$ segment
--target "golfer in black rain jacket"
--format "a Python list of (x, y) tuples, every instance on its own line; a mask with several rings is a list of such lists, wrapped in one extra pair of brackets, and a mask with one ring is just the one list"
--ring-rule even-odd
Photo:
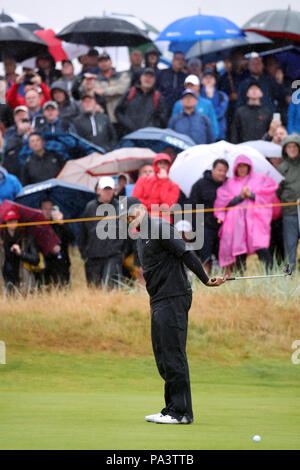
[(186, 274), (185, 266), (195, 273), (206, 286), (217, 286), (225, 282), (223, 278), (219, 277), (209, 279), (198, 258), (192, 251), (188, 251), (184, 242), (175, 228), (164, 219), (151, 217), (147, 213), (146, 209), (137, 198), (136, 197), (120, 198), (120, 216), (121, 222), (127, 215), (127, 221), (130, 225), (129, 229), (134, 228), (138, 230), (140, 236), (137, 240), (137, 250), (146, 283), (146, 288), (150, 296), (151, 314), (151, 331), (153, 350), (159, 372), (165, 382), (165, 406), (161, 412), (145, 417), (146, 421), (164, 424), (189, 424), (193, 422), (193, 416), (188, 363), (186, 353), (186, 344), (188, 320), (188, 313), (192, 300), (192, 290)]

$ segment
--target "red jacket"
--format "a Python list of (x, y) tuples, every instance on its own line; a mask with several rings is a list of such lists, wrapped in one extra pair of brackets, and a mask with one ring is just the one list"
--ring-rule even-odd
[[(26, 106), (26, 102), (25, 97), (18, 93), (19, 84), (14, 83), (13, 84), (6, 94), (6, 100), (7, 102), (13, 109), (17, 107), (22, 105)], [(41, 105), (42, 107), (45, 102), (52, 100), (49, 88), (46, 84), (42, 82), (40, 86), (40, 87), (42, 91), (41, 101)]]
[(151, 211), (151, 205), (155, 204), (156, 205), (167, 204), (171, 208), (178, 200), (180, 192), (179, 186), (168, 178), (158, 178), (159, 169), (157, 166), (157, 161), (167, 160), (171, 167), (171, 159), (169, 155), (161, 153), (154, 158), (154, 168), (155, 174), (152, 176), (141, 176), (137, 181), (132, 192), (132, 196), (138, 198), (146, 207), (149, 213), (154, 216), (160, 215), (167, 220), (170, 221), (170, 216), (166, 214), (165, 216), (154, 210)]

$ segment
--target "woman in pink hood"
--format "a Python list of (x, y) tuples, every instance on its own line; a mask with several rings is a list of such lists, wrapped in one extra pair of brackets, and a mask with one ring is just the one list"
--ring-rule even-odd
[[(169, 155), (164, 153), (158, 153), (154, 160), (154, 176), (141, 176), (137, 181), (132, 192), (132, 196), (138, 198), (146, 207), (149, 213), (154, 216), (160, 215), (167, 220), (170, 221), (170, 217), (168, 213), (169, 210), (178, 200), (180, 192), (179, 186), (170, 180), (168, 176), (172, 160)], [(153, 205), (159, 206), (161, 212), (166, 211), (165, 215), (160, 213), (152, 207)]]
[[(257, 252), (260, 260), (265, 262), (267, 268), (272, 267), (272, 259), (268, 249), (270, 244), (271, 223), (273, 215), (273, 207), (254, 207), (272, 204), (276, 196), (275, 192), (278, 187), (277, 183), (267, 175), (263, 174), (254, 173), (251, 160), (247, 156), (241, 155), (236, 158), (234, 165), (233, 177), (229, 178), (217, 191), (217, 197), (214, 205), (215, 209), (221, 209), (227, 207), (232, 207), (232, 209), (224, 210), (215, 210), (214, 215), (222, 225), (219, 232), (220, 241), (219, 250), (219, 262), (221, 267), (230, 266), (236, 263), (238, 270), (246, 270), (246, 256)], [(248, 209), (238, 209), (246, 206)]]

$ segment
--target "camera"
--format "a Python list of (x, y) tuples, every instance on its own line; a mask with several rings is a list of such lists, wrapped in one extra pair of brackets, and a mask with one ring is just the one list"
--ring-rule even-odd
[(35, 76), (33, 73), (29, 73), (25, 74), (24, 80), (24, 84), (27, 85), (35, 83), (32, 81)]

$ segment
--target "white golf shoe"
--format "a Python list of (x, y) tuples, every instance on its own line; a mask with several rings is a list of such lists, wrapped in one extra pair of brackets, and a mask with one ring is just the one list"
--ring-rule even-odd
[(161, 413), (158, 413), (154, 414), (145, 416), (145, 420), (148, 422), (156, 422), (156, 419), (163, 416)]
[(160, 424), (191, 424), (191, 421), (185, 416), (180, 420), (172, 416), (168, 415), (164, 415), (160, 414), (160, 416), (155, 415), (157, 416), (154, 418), (154, 422)]

